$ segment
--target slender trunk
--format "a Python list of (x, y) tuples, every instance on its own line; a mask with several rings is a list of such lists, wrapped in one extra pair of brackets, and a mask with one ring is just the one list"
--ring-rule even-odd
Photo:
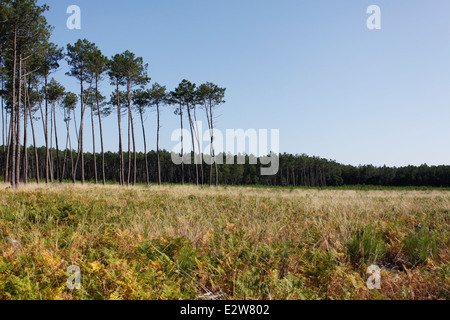
[[(72, 111), (68, 110), (68, 117), (66, 116), (65, 118), (67, 119), (66, 124), (67, 135), (66, 140), (66, 153), (67, 151), (67, 146), (68, 144), (70, 149), (69, 149), (71, 161), (71, 170), (73, 183), (77, 182), (75, 180), (74, 164), (73, 159), (73, 153), (70, 136), (70, 116), (71, 112)], [(64, 165), (63, 167), (63, 171), (62, 175), (64, 178), (65, 172), (65, 167)], [(64, 160), (64, 164), (65, 166), (65, 161)], [(65, 156), (66, 158), (66, 154), (65, 152)]]
[(7, 139), (7, 145), (8, 143), (7, 149), (6, 160), (5, 169), (4, 182), (10, 182), (11, 173), (10, 172), (10, 166), (9, 166), (12, 143), (13, 123), (10, 115), (9, 128), (8, 132), (9, 131)]
[(119, 148), (120, 168), (119, 177), (120, 185), (123, 186), (125, 182), (124, 181), (124, 167), (123, 148), (122, 144), (121, 127), (121, 115), (120, 100), (119, 81), (117, 81), (117, 86), (116, 90), (117, 96), (117, 106), (118, 120), (119, 140)]
[(131, 122), (129, 111), (128, 114), (128, 168), (127, 177), (127, 181), (126, 185), (129, 186), (131, 175)]
[[(133, 186), (136, 185), (137, 179), (137, 156), (135, 139), (134, 124), (133, 117), (131, 113), (131, 119), (130, 117), (132, 134), (133, 152), (133, 162), (134, 160), (133, 168), (133, 172), (134, 176), (133, 177)], [(131, 108), (130, 109), (131, 111)]]
[(128, 183), (130, 182), (131, 168), (131, 155), (130, 132), (130, 128), (131, 130), (131, 136), (133, 147), (133, 187), (136, 183), (137, 167), (137, 158), (135, 141), (134, 124), (132, 112), (131, 101), (131, 83), (132, 82), (128, 81), (127, 86), (127, 90), (128, 108), (129, 116), (128, 139), (129, 164), (128, 179)]
[(183, 125), (183, 117), (182, 106), (180, 103), (180, 111), (181, 129), (181, 148), (182, 166), (182, 185), (184, 185), (184, 142)]
[(11, 132), (9, 128), (10, 128), (10, 117), (8, 117), (8, 113), (5, 107), (5, 125), (7, 129), (6, 134), (6, 142), (7, 148), (10, 142), (10, 136)]
[[(42, 101), (39, 97), (38, 103), (39, 101), (39, 108), (41, 115), (42, 125), (44, 133), (44, 139), (47, 147), (47, 138), (46, 140), (47, 133), (47, 129), (45, 123), (45, 116), (43, 111), (42, 102)], [(36, 88), (38, 96), (40, 96), (39, 87), (37, 86)], [(48, 183), (48, 177), (46, 180), (46, 183)], [(32, 118), (31, 116), (31, 120), (32, 122)], [(47, 158), (48, 157), (44, 158), (47, 159)]]
[(64, 182), (63, 181), (61, 169), (60, 159), (59, 148), (57, 131), (56, 112), (56, 104), (54, 101), (53, 112), (54, 127), (55, 135), (56, 150), (57, 160), (57, 173), (59, 177), (60, 183)]
[(202, 186), (204, 185), (204, 181), (203, 162), (203, 154), (201, 148), (200, 135), (198, 126), (197, 122), (196, 111), (196, 106), (194, 106), (194, 112), (195, 130), (196, 138), (198, 149), (198, 155), (200, 163), (201, 181)]
[(160, 113), (159, 104), (157, 104), (157, 154), (158, 172), (158, 183), (161, 187), (161, 173), (160, 156), (159, 148), (160, 132)]
[(149, 174), (148, 159), (147, 150), (146, 137), (144, 123), (142, 109), (140, 112), (140, 116), (142, 128), (144, 143), (145, 160), (146, 170), (146, 176), (147, 186), (151, 185), (150, 184), (149, 179)]
[(52, 102), (50, 113), (50, 148), (49, 153), (50, 151), (49, 162), (50, 180), (53, 185), (54, 179), (53, 159), (53, 111), (55, 102)]
[(24, 78), (24, 144), (23, 142), (24, 147), (23, 168), (23, 180), (24, 184), (28, 184), (28, 161), (27, 136), (28, 130), (27, 132), (28, 120), (28, 106), (27, 102), (28, 90), (26, 76)]
[(5, 118), (4, 101), (4, 81), (3, 76), (2, 74), (1, 83), (1, 101), (2, 119), (2, 139), (3, 151), (5, 154), (6, 148), (5, 142), (6, 130)]
[(17, 188), (20, 184), (20, 161), (21, 147), (20, 143), (21, 127), (21, 113), (22, 91), (22, 54), (20, 54), (19, 57), (19, 87), (18, 94), (17, 115), (17, 137), (16, 144), (17, 142), (16, 166), (15, 174), (16, 184)]
[[(81, 157), (81, 183), (84, 184), (85, 180), (84, 156), (84, 141), (83, 141), (84, 123), (85, 106), (84, 97), (84, 86), (83, 77), (81, 74), (81, 100), (81, 120), (79, 132), (78, 136), (78, 142), (77, 159), (75, 165), (75, 174), (76, 174), (78, 167), (79, 160)], [(86, 100), (89, 99), (90, 92), (92, 87), (92, 82), (91, 80), (91, 85), (88, 91), (88, 96), (87, 94)]]
[(84, 184), (85, 180), (84, 159), (83, 140), (83, 128), (84, 112), (85, 106), (84, 108), (83, 89), (83, 71), (81, 71), (81, 109), (82, 111), (80, 123), (80, 134), (79, 138), (80, 142), (81, 164), (81, 183)]
[(62, 178), (60, 179), (64, 180), (65, 172), (66, 163), (67, 159), (68, 140), (66, 136), (66, 144), (64, 152), (62, 167), (61, 172), (61, 176)]
[(205, 108), (208, 125), (208, 130), (209, 128), (211, 142), (210, 147), (210, 155), (211, 159), (210, 170), (210, 175), (209, 184), (210, 188), (212, 186), (213, 172), (213, 162), (212, 164), (213, 158), (213, 133), (211, 127), (211, 123), (210, 119), (208, 106), (205, 107)]
[[(66, 140), (63, 161), (62, 171), (61, 176), (63, 180), (65, 175), (65, 170), (67, 158), (68, 145), (69, 139), (69, 129), (68, 124), (69, 120), (67, 114), (67, 110), (65, 107), (64, 112), (64, 120), (66, 124)], [(70, 109), (69, 112), (70, 114)]]
[(199, 178), (198, 165), (196, 153), (195, 149), (194, 134), (194, 128), (190, 110), (190, 107), (188, 103), (187, 106), (187, 110), (190, 128), (191, 137), (192, 145), (192, 149), (194, 156), (194, 160), (196, 172), (196, 184), (198, 187), (199, 183)]
[(97, 172), (96, 155), (95, 140), (95, 136), (94, 117), (94, 109), (93, 111), (94, 106), (92, 104), (91, 106), (91, 121), (92, 131), (93, 149), (93, 153), (94, 171), (94, 176), (95, 184), (98, 184)]
[[(32, 133), (34, 149), (35, 156), (35, 160), (36, 180), (38, 185), (40, 183), (39, 164), (38, 154), (36, 142), (34, 126), (32, 113), (31, 109), (31, 105), (28, 99), (29, 108), (28, 108)], [(28, 98), (29, 100), (29, 95)]]
[(210, 110), (211, 133), (211, 146), (213, 154), (212, 154), (214, 161), (216, 178), (215, 185), (217, 188), (219, 183), (219, 178), (218, 167), (217, 162), (215, 158), (215, 150), (213, 145), (214, 135), (214, 126), (212, 110), (212, 105), (210, 101), (209, 112)]
[[(78, 132), (77, 128), (78, 128), (76, 121), (76, 113), (74, 109), (73, 111), (73, 116), (75, 128), (76, 138), (77, 142), (79, 142)], [(73, 184), (77, 183), (76, 182), (76, 169), (74, 165), (72, 167), (72, 176)], [(69, 141), (71, 153), (71, 157), (73, 158), (71, 143), (70, 138), (70, 133), (68, 133), (69, 135)], [(78, 156), (78, 152), (79, 144), (77, 147), (77, 158)], [(78, 159), (77, 160), (78, 162)]]
[(16, 136), (15, 125), (16, 121), (15, 117), (16, 109), (16, 80), (17, 58), (17, 27), (15, 27), (14, 34), (14, 51), (13, 68), (12, 91), (12, 107), (11, 116), (12, 130), (11, 134), (12, 156), (11, 164), (12, 168), (11, 176), (10, 178), (12, 187), (14, 190), (16, 186), (15, 183), (15, 166), (16, 144)]
[(44, 79), (45, 100), (45, 120), (43, 115), (43, 121), (45, 122), (44, 127), (45, 142), (46, 148), (46, 156), (45, 160), (46, 166), (45, 164), (46, 180), (46, 184), (48, 184), (50, 175), (49, 168), (50, 157), (49, 156), (49, 151), (48, 130), (48, 93), (47, 89), (48, 83), (48, 76), (46, 75)]
[(73, 154), (71, 141), (70, 134), (69, 135), (69, 145), (70, 151), (71, 165), (72, 175), (73, 183), (75, 183), (76, 179), (76, 175), (74, 167)]
[(97, 110), (99, 123), (100, 137), (101, 142), (102, 162), (102, 177), (103, 185), (107, 184), (106, 183), (105, 170), (105, 162), (104, 149), (103, 136), (102, 125), (101, 116), (101, 112), (99, 104), (98, 89), (98, 77), (96, 77), (96, 94)]
[(73, 115), (75, 130), (76, 136), (76, 140), (79, 141), (78, 127), (76, 119), (76, 113), (74, 109), (73, 111)]

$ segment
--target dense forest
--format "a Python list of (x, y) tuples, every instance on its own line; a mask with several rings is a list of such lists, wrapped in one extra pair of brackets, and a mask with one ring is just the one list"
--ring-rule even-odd
[[(426, 165), (401, 167), (376, 167), (371, 165), (359, 166), (343, 165), (334, 161), (303, 155), (280, 154), (279, 158), (280, 168), (276, 176), (264, 176), (260, 174), (261, 164), (251, 165), (247, 156), (245, 164), (217, 165), (217, 171), (220, 184), (227, 185), (254, 185), (304, 187), (323, 187), (365, 185), (375, 186), (400, 187), (412, 186), (419, 187), (450, 187), (450, 166), (430, 166)], [(55, 183), (62, 181), (68, 182), (80, 181), (81, 168), (77, 169), (74, 180), (72, 175), (73, 163), (72, 159), (77, 156), (77, 151), (59, 151), (59, 156), (62, 162), (62, 171), (58, 172), (57, 167), (57, 151), (53, 148), (50, 153), (52, 171), (50, 173), (49, 181)], [(157, 151), (150, 151), (145, 158), (145, 153), (137, 153), (136, 161), (137, 165), (136, 178), (137, 183), (147, 183), (146, 169), (149, 168), (149, 177), (150, 183), (159, 183)], [(162, 183), (179, 183), (183, 182), (181, 166), (173, 164), (170, 153), (164, 150), (160, 150), (160, 169)], [(105, 178), (108, 183), (119, 183), (120, 163), (118, 153), (106, 152), (104, 156), (105, 160)], [(200, 178), (199, 184), (206, 185), (215, 184), (216, 171), (215, 166), (203, 165), (199, 174)], [(28, 152), (28, 170), (20, 170), (28, 174), (27, 180), (22, 176), (21, 181), (31, 180), (36, 181), (38, 178), (34, 169), (36, 165), (34, 147), (29, 147)], [(94, 157), (92, 153), (85, 153), (85, 174), (86, 180), (95, 183), (95, 174)], [(195, 165), (185, 165), (184, 176), (185, 183), (196, 184), (196, 170)], [(0, 171), (5, 172), (5, 147), (0, 147)], [(45, 158), (47, 148), (41, 147), (37, 149), (38, 158)], [(39, 163), (39, 176), (45, 176), (45, 163)], [(97, 167), (101, 165), (101, 154), (96, 154)], [(124, 175), (128, 175), (127, 167)], [(129, 155), (124, 153), (125, 159)], [(213, 175), (209, 175), (212, 169)], [(193, 154), (191, 156), (193, 164)]]
[[(280, 170), (273, 176), (260, 176), (261, 165), (246, 164), (223, 165), (216, 162), (210, 165), (200, 163), (192, 165), (184, 161), (178, 166), (172, 162), (170, 153), (160, 149), (160, 112), (162, 108), (169, 108), (178, 119), (181, 131), (188, 129), (189, 137), (181, 135), (180, 154), (194, 155), (200, 152), (200, 135), (197, 120), (206, 119), (210, 135), (210, 155), (214, 158), (224, 156), (214, 149), (215, 110), (224, 104), (226, 89), (210, 82), (197, 85), (185, 79), (172, 91), (152, 80), (148, 73), (148, 64), (129, 50), (109, 58), (92, 42), (82, 39), (63, 48), (50, 41), (53, 28), (48, 24), (44, 14), (50, 8), (46, 5), (39, 6), (36, 0), (0, 0), (0, 77), (1, 119), (0, 176), (14, 188), (31, 180), (48, 183), (67, 181), (101, 183), (105, 184), (109, 181), (125, 185), (140, 183), (193, 183), (197, 185), (215, 185), (224, 184), (241, 185), (302, 186), (317, 187), (351, 185), (418, 186), (450, 187), (450, 166), (431, 167), (427, 166), (396, 168), (365, 166), (358, 167), (342, 165), (332, 161), (304, 155), (279, 155)], [(117, 152), (104, 151), (102, 120), (110, 115), (117, 118)], [(70, 92), (50, 75), (59, 69), (62, 60), (67, 62), (69, 69), (66, 75), (78, 81), (79, 89), (77, 93)], [(157, 128), (145, 128), (144, 115), (149, 109), (156, 110)], [(156, 151), (147, 152), (147, 135), (149, 129), (156, 132)], [(189, 139), (192, 150), (183, 150), (183, 139)], [(109, 99), (101, 91), (105, 83), (110, 86)], [(92, 140), (92, 151), (84, 148), (85, 138)], [(40, 147), (36, 143), (36, 137), (44, 137), (45, 145)], [(144, 146), (136, 146), (136, 137), (142, 135)], [(57, 121), (56, 109), (64, 114), (64, 121)], [(65, 136), (57, 136), (61, 131), (65, 132)]]

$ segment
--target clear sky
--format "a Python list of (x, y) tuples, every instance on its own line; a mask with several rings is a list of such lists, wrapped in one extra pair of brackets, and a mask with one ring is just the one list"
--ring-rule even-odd
[[(450, 2), (446, 0), (369, 0), (147, 0), (109, 1), (91, 0), (45, 0), (51, 10), (45, 15), (55, 28), (52, 40), (62, 47), (83, 37), (94, 43), (109, 57), (128, 49), (148, 62), (151, 79), (173, 90), (184, 78), (198, 84), (209, 81), (226, 88), (226, 103), (218, 111), (217, 128), (222, 129), (280, 129), (280, 152), (304, 153), (354, 165), (367, 164), (395, 166), (429, 164), (450, 164)], [(170, 141), (171, 132), (179, 126), (179, 120), (168, 107), (162, 117), (161, 147), (171, 150), (177, 144)], [(117, 151), (117, 118), (114, 114), (105, 120), (105, 143), (108, 150)], [(82, 12), (82, 30), (69, 30), (66, 26), (67, 6), (77, 4)], [(381, 7), (382, 30), (370, 30), (366, 27), (367, 9), (371, 4)], [(72, 91), (79, 93), (77, 81), (65, 76), (68, 66), (64, 63), (54, 77)], [(155, 113), (148, 112), (146, 123), (150, 149), (155, 149)], [(89, 122), (86, 121), (85, 151), (91, 149)], [(108, 97), (113, 89), (106, 79), (100, 89)], [(137, 127), (137, 146), (142, 150), (141, 130)], [(63, 125), (60, 135), (65, 136)]]

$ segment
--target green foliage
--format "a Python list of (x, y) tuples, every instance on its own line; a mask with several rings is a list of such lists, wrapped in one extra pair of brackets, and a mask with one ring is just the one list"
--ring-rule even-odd
[(312, 249), (314, 250), (306, 250), (303, 258), (304, 264), (302, 269), (303, 273), (311, 284), (316, 288), (320, 288), (319, 291), (322, 295), (333, 275), (334, 271), (337, 266), (337, 260), (332, 254), (328, 253), (318, 250)]
[(403, 251), (408, 261), (414, 266), (425, 263), (428, 259), (432, 259), (436, 256), (437, 252), (437, 241), (435, 232), (429, 231), (427, 227), (426, 229), (421, 228), (420, 230), (415, 230), (406, 237), (403, 242)]
[(67, 47), (67, 57), (66, 59), (70, 67), (70, 72), (67, 73), (67, 75), (74, 77), (80, 81), (85, 81), (90, 78), (92, 74), (88, 68), (90, 59), (94, 53), (96, 49), (95, 44), (90, 42), (86, 39), (79, 39), (74, 45), (68, 44)]
[[(293, 191), (281, 189), (217, 188), (212, 194), (208, 188), (193, 190), (192, 186), (185, 187), (165, 186), (160, 189), (139, 187), (124, 190), (116, 186), (98, 187), (64, 187), (51, 188), (43, 186), (16, 192), (0, 190), (0, 299), (97, 299), (101, 300), (176, 299), (204, 299), (212, 295), (227, 299), (399, 299), (448, 297), (448, 257), (436, 255), (437, 251), (448, 243), (448, 233), (442, 232), (440, 242), (427, 232), (416, 230), (405, 238), (402, 233), (410, 221), (419, 218), (415, 213), (428, 209), (438, 230), (446, 230), (448, 195), (441, 192), (442, 202), (429, 197), (399, 201), (398, 196), (374, 198), (361, 191), (354, 197), (354, 203), (349, 203), (347, 192), (340, 196), (338, 191)], [(434, 256), (433, 263), (404, 271), (383, 273), (383, 290), (375, 293), (366, 289), (366, 270), (362, 265), (376, 263), (383, 254), (385, 248), (403, 250), (403, 256), (417, 256), (417, 262)], [(82, 290), (69, 291), (66, 286), (69, 265), (78, 265), (82, 273)], [(391, 208), (393, 199), (402, 203), (395, 215), (386, 215), (386, 209)], [(371, 214), (359, 209), (362, 198), (371, 210)], [(410, 282), (422, 284), (411, 289)], [(355, 226), (368, 226), (355, 232)], [(309, 198), (310, 193), (317, 194), (315, 199)], [(417, 210), (401, 210), (403, 206), (410, 208)], [(414, 254), (407, 255), (409, 247)]]
[(75, 110), (76, 106), (78, 102), (78, 97), (75, 93), (69, 92), (67, 92), (64, 96), (62, 101), (62, 105), (65, 111), (69, 114), (70, 111)]
[(383, 255), (386, 249), (383, 233), (377, 230), (370, 226), (355, 233), (348, 242), (347, 245), (348, 253), (353, 264), (358, 265), (363, 263), (367, 265), (371, 265), (376, 263)]
[(55, 103), (65, 95), (65, 90), (64, 86), (63, 86), (53, 78), (52, 78), (47, 88), (47, 98), (50, 102)]

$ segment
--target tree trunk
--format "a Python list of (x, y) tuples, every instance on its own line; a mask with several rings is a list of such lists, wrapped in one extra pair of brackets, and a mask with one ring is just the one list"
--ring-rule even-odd
[(214, 134), (214, 124), (213, 120), (212, 107), (211, 102), (209, 108), (210, 113), (211, 129), (211, 142), (212, 150), (213, 154), (212, 155), (214, 159), (215, 170), (216, 178), (215, 186), (218, 187), (219, 183), (219, 179), (218, 168), (217, 163), (215, 157), (215, 151), (213, 146)]
[(202, 154), (200, 139), (201, 133), (199, 133), (199, 131), (197, 123), (196, 111), (196, 107), (194, 105), (194, 114), (195, 128), (196, 138), (198, 149), (198, 155), (200, 163), (201, 181), (202, 187), (204, 183), (203, 162), (203, 152)]
[(81, 71), (81, 105), (82, 115), (81, 113), (80, 133), (79, 137), (80, 143), (81, 163), (81, 183), (84, 184), (85, 180), (84, 159), (83, 131), (84, 125), (83, 127), (84, 118), (84, 114), (85, 108), (83, 98), (83, 75), (83, 71)]
[(16, 110), (16, 80), (17, 58), (17, 27), (15, 27), (14, 34), (14, 51), (13, 68), (12, 91), (12, 108), (11, 115), (12, 131), (11, 135), (12, 153), (12, 159), (11, 164), (12, 170), (10, 179), (12, 187), (14, 190), (16, 186), (15, 183), (15, 166), (16, 144), (16, 132), (15, 128), (16, 122), (16, 114), (15, 116)]
[(46, 184), (48, 184), (50, 175), (49, 168), (49, 164), (50, 162), (49, 157), (49, 151), (48, 130), (48, 93), (47, 89), (48, 83), (48, 77), (46, 74), (44, 80), (45, 101), (45, 121), (44, 119), (44, 115), (42, 120), (46, 123), (43, 125), (44, 129), (45, 140), (46, 150), (46, 157), (45, 161), (46, 165), (45, 167), (46, 177)]
[(184, 185), (184, 145), (183, 122), (183, 117), (182, 106), (180, 103), (180, 110), (181, 128), (181, 148), (182, 166), (182, 185)]
[(93, 154), (94, 170), (94, 174), (95, 184), (98, 184), (97, 171), (96, 157), (95, 138), (95, 133), (94, 120), (93, 107), (91, 104), (91, 120), (92, 130), (93, 148)]
[(190, 107), (188, 103), (187, 105), (187, 109), (188, 117), (190, 128), (191, 137), (193, 154), (194, 154), (194, 158), (196, 173), (196, 184), (198, 187), (199, 183), (199, 176), (197, 159), (195, 149), (194, 132), (194, 128), (192, 119), (190, 111)]
[(127, 177), (127, 181), (126, 185), (129, 186), (131, 175), (131, 122), (129, 111), (128, 114), (128, 168)]
[[(133, 148), (133, 187), (136, 183), (137, 164), (136, 149), (135, 140), (134, 127), (134, 123), (132, 114), (131, 101), (131, 84), (129, 80), (127, 83), (127, 88), (128, 110), (129, 114), (128, 131), (128, 159), (129, 163), (128, 172), (128, 178), (127, 185), (129, 184), (131, 175), (131, 143), (130, 143), (132, 140)], [(131, 136), (130, 133), (130, 129), (131, 131)], [(130, 138), (132, 139), (130, 142)]]
[(212, 159), (213, 161), (213, 133), (211, 127), (211, 123), (208, 108), (208, 106), (205, 107), (205, 108), (208, 125), (209, 130), (210, 134), (210, 155), (211, 159), (210, 170), (210, 175), (209, 184), (210, 188), (212, 186), (213, 170)]
[(104, 147), (103, 136), (102, 125), (100, 108), (99, 104), (98, 91), (98, 75), (96, 78), (96, 96), (97, 108), (99, 124), (100, 136), (101, 143), (102, 161), (102, 177), (103, 185), (107, 184), (106, 183), (105, 170), (105, 164)]
[(160, 155), (159, 149), (160, 131), (160, 113), (159, 104), (157, 104), (157, 154), (158, 172), (158, 183), (160, 187), (161, 185), (161, 172)]
[(34, 126), (32, 113), (31, 109), (31, 105), (29, 100), (29, 96), (28, 95), (28, 100), (29, 108), (28, 108), (32, 133), (34, 149), (35, 157), (35, 162), (36, 176), (37, 184), (40, 184), (39, 164), (37, 147), (36, 142)]
[(134, 161), (133, 168), (133, 186), (136, 185), (137, 173), (137, 156), (135, 140), (134, 126), (134, 122), (131, 110), (131, 105), (130, 108), (130, 115), (131, 129), (132, 135), (133, 153), (133, 163)]
[(76, 179), (76, 174), (74, 166), (73, 155), (72, 147), (71, 142), (70, 133), (69, 135), (69, 146), (70, 150), (71, 164), (72, 175), (73, 183), (75, 183)]
[(119, 174), (120, 185), (124, 186), (124, 165), (123, 148), (122, 144), (121, 127), (121, 117), (120, 98), (119, 83), (117, 80), (117, 86), (116, 90), (117, 94), (117, 102), (118, 122), (119, 136), (119, 140), (120, 166), (120, 176)]
[[(83, 74), (83, 70), (81, 73), (81, 78), (80, 82), (81, 88), (81, 120), (79, 132), (78, 137), (78, 146), (77, 159), (75, 165), (75, 174), (76, 174), (80, 157), (81, 157), (81, 184), (84, 184), (85, 180), (84, 156), (84, 143), (83, 139), (84, 123), (85, 106), (84, 99), (84, 89)], [(90, 95), (90, 91), (91, 87), (90, 86), (88, 96)], [(92, 81), (91, 84), (92, 86)]]
[(5, 116), (4, 101), (4, 81), (3, 76), (2, 74), (1, 83), (1, 100), (2, 118), (2, 139), (3, 151), (5, 154), (6, 150), (5, 140), (6, 132)]
[(23, 168), (23, 180), (24, 184), (28, 184), (28, 164), (27, 135), (27, 130), (28, 122), (27, 124), (28, 116), (28, 103), (27, 105), (28, 89), (26, 77), (26, 75), (24, 78), (24, 147)]
[(134, 167), (133, 172), (134, 176), (133, 177), (133, 186), (137, 185), (136, 184), (137, 176), (137, 156), (135, 139), (134, 124), (133, 117), (131, 113), (131, 126), (132, 134), (133, 152), (133, 160), (134, 162), (133, 169)]
[[(64, 120), (66, 124), (66, 141), (64, 154), (63, 161), (62, 171), (61, 175), (63, 178), (64, 180), (66, 164), (68, 148), (69, 138), (69, 126), (68, 128), (69, 119), (70, 115), (69, 116), (68, 118), (67, 114), (67, 110), (65, 107), (64, 110)], [(70, 111), (71, 110), (68, 110), (69, 114), (70, 114)]]
[(150, 186), (149, 175), (148, 159), (147, 150), (146, 137), (144, 123), (142, 109), (140, 112), (140, 116), (142, 128), (143, 134), (144, 146), (145, 158), (146, 176), (147, 186)]
[[(64, 158), (66, 159), (67, 147), (69, 145), (70, 156), (71, 160), (71, 170), (73, 183), (75, 183), (76, 178), (75, 175), (73, 159), (73, 154), (70, 136), (70, 110), (68, 110), (68, 111), (69, 116), (64, 117), (67, 119), (66, 124), (67, 135), (66, 140), (66, 149)], [(63, 170), (62, 174), (63, 178), (65, 174), (65, 166), (66, 160), (64, 160)]]
[(57, 131), (56, 112), (56, 104), (54, 101), (53, 110), (54, 129), (55, 131), (55, 138), (57, 157), (57, 171), (59, 178), (61, 184), (63, 181), (61, 169), (60, 159), (59, 150), (58, 138)]
[(9, 124), (9, 131), (7, 139), (7, 151), (6, 158), (5, 169), (4, 182), (10, 182), (11, 173), (10, 172), (10, 165), (9, 167), (10, 161), (10, 157), (12, 145), (13, 124), (12, 117), (12, 111), (11, 114)]
[(15, 174), (16, 184), (17, 188), (20, 184), (20, 161), (21, 147), (20, 143), (21, 127), (21, 112), (22, 90), (22, 54), (20, 54), (19, 57), (19, 87), (18, 94), (17, 115), (17, 138), (16, 142), (17, 142), (16, 166)]
[[(75, 128), (76, 138), (77, 141), (79, 141), (78, 134), (76, 119), (76, 114), (74, 109), (73, 111), (73, 116)], [(72, 176), (73, 184), (77, 183), (76, 182), (76, 169), (74, 165), (72, 163)], [(73, 157), (73, 153), (70, 138), (70, 134), (68, 131), (69, 139), (69, 143), (71, 154), (72, 159)]]
[(50, 152), (49, 161), (50, 181), (52, 185), (54, 181), (53, 156), (53, 116), (54, 102), (52, 102), (50, 113), (50, 148), (49, 152)]

